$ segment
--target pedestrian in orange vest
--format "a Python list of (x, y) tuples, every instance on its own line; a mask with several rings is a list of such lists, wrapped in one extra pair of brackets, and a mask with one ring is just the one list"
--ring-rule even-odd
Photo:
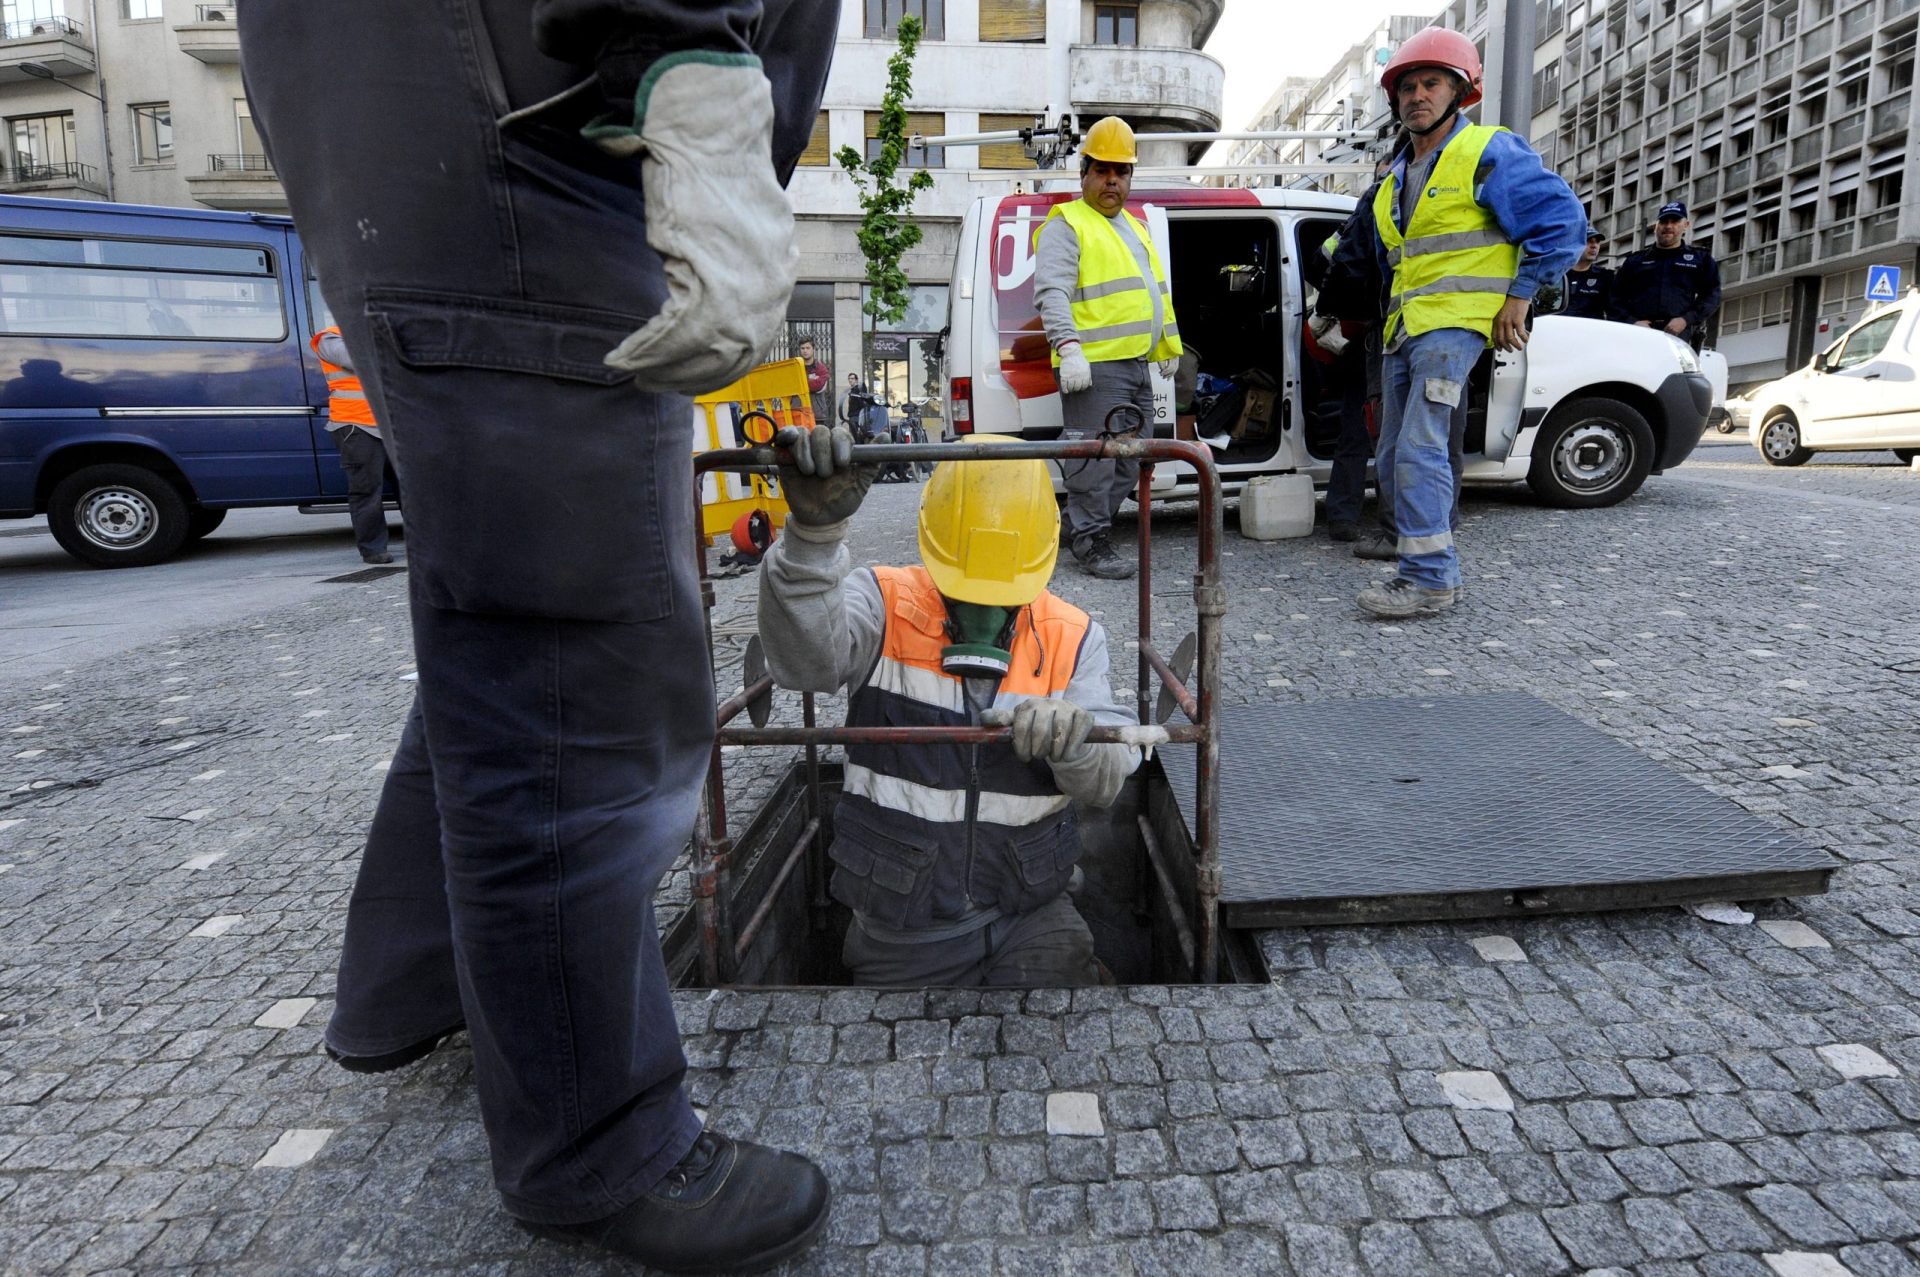
[(349, 511), (361, 558), (368, 564), (392, 564), (384, 506), (384, 490), (387, 462), (380, 430), (337, 325), (315, 332), (311, 344), (320, 361), (329, 386), (328, 429), (339, 451), (348, 482)]

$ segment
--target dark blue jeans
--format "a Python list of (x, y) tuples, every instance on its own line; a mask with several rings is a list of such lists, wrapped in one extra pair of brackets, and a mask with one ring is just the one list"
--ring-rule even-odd
[[(581, 95), (504, 126), (501, 117), (559, 94), (589, 73), (533, 49), (527, 0), (332, 0), (249, 0), (240, 10), (247, 88), (312, 262), (366, 385), (405, 494), (418, 693), (376, 814), (351, 902), (328, 1043), (346, 1054), (381, 1054), (465, 1020), (497, 1186), (514, 1215), (555, 1224), (608, 1216), (653, 1187), (690, 1146), (700, 1127), (680, 1086), (684, 1065), (652, 908), (654, 888), (691, 833), (715, 715), (695, 577), (690, 403), (644, 392), (600, 361), (662, 304), (663, 266), (648, 248), (638, 162), (607, 157), (577, 136), (599, 104)], [(836, 25), (831, 0), (767, 0), (759, 40), (793, 155), (812, 126)]]

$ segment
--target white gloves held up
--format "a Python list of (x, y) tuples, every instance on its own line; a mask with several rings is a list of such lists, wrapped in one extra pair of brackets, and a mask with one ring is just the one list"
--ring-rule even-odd
[(755, 57), (717, 64), (708, 59), (677, 61), (670, 53), (651, 70), (631, 128), (597, 126), (586, 131), (602, 148), (616, 155), (641, 154), (648, 243), (663, 257), (669, 296), (658, 314), (605, 357), (606, 364), (632, 373), (642, 389), (696, 394), (724, 387), (752, 368), (782, 325), (797, 271), (793, 213), (773, 167), (771, 144), (774, 116), (770, 85)]
[(1011, 727), (1011, 743), (1017, 757), (1024, 762), (1039, 758), (1054, 763), (1062, 762), (1085, 743), (1094, 723), (1090, 712), (1069, 702), (1054, 698), (1031, 698), (1020, 703), (1014, 710)]

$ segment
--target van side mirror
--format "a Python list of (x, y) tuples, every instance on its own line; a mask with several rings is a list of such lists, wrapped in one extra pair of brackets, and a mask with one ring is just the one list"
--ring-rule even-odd
[(1827, 356), (1827, 351), (1821, 351), (1815, 355), (1812, 363), (1812, 367), (1814, 371), (1823, 373), (1828, 371)]

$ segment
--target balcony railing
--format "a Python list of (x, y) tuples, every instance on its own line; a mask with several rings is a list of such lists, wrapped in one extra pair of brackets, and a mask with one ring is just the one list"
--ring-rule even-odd
[(1897, 237), (1899, 210), (1895, 207), (1880, 210), (1868, 215), (1862, 224), (1860, 239), (1862, 248), (1889, 242)]
[(271, 174), (275, 171), (268, 157), (263, 154), (209, 154), (208, 159), (208, 170), (209, 174), (252, 172)]
[(1719, 174), (1708, 173), (1695, 181), (1693, 199), (1696, 204), (1702, 204), (1715, 198), (1718, 193)]
[(1787, 149), (1783, 146), (1776, 146), (1758, 155), (1756, 166), (1756, 178), (1763, 181), (1779, 176), (1784, 170)]
[(1885, 18), (1890, 19), (1903, 15), (1920, 7), (1920, 0), (1887, 0), (1884, 12)]
[(63, 16), (49, 16), (0, 25), (0, 40), (22, 40), (40, 37), (65, 35), (78, 38), (82, 32), (81, 25)]
[(18, 160), (5, 171), (5, 181), (18, 184), (63, 181), (71, 181), (89, 185), (98, 184), (97, 169), (93, 166), (77, 162), (45, 163)]
[(1821, 241), (1821, 250), (1823, 255), (1829, 257), (1846, 254), (1852, 251), (1855, 238), (1855, 227), (1851, 221), (1828, 228), (1823, 234)]
[(1822, 154), (1823, 143), (1820, 135), (1817, 131), (1793, 140), (1790, 150), (1790, 164), (1797, 169), (1819, 158)]
[(1793, 65), (1793, 49), (1790, 44), (1773, 50), (1764, 57), (1764, 75), (1769, 80), (1786, 73)]
[(1910, 94), (1903, 93), (1897, 97), (1881, 103), (1872, 109), (1871, 135), (1875, 137), (1906, 129), (1910, 107)]
[(1865, 112), (1857, 112), (1833, 123), (1830, 134), (1830, 146), (1832, 150), (1838, 151), (1859, 143), (1864, 136), (1865, 124)]
[(1722, 284), (1730, 284), (1738, 282), (1744, 277), (1744, 262), (1741, 256), (1731, 255), (1720, 262)]
[(195, 7), (195, 21), (199, 23), (218, 22), (231, 22), (236, 20), (235, 5), (202, 4)]
[(1803, 60), (1824, 54), (1832, 47), (1834, 27), (1832, 24), (1824, 24), (1819, 28), (1803, 36), (1801, 56)]
[(1743, 159), (1728, 165), (1724, 172), (1724, 190), (1730, 194), (1743, 191), (1751, 185), (1753, 168), (1751, 159)]
[(1809, 232), (1787, 240), (1781, 245), (1781, 264), (1783, 268), (1791, 268), (1807, 264), (1812, 259), (1815, 236)]
[(1840, 39), (1843, 44), (1871, 30), (1874, 19), (1874, 9), (1872, 3), (1865, 3), (1842, 15), (1840, 23)]
[(1747, 263), (1750, 274), (1754, 276), (1760, 276), (1772, 273), (1775, 269), (1777, 253), (1777, 246), (1769, 244), (1752, 250), (1747, 254)]

